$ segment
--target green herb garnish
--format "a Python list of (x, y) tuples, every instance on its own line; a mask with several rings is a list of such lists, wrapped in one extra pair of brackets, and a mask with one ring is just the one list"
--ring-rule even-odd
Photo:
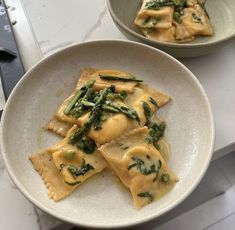
[(151, 33), (155, 31), (155, 28), (145, 28), (143, 29), (147, 32), (145, 33)]
[[(149, 103), (147, 103), (143, 101), (143, 108), (146, 119), (146, 125), (147, 125), (149, 129), (149, 133), (147, 137), (148, 142), (153, 144), (157, 150), (159, 147), (157, 143), (160, 139), (162, 137), (163, 137), (166, 126), (166, 123), (164, 122), (160, 122), (156, 123), (151, 121), (151, 110), (148, 104)], [(149, 99), (151, 103), (158, 106), (156, 102), (153, 98), (149, 97), (151, 98)]]
[(64, 114), (68, 115), (69, 114), (71, 110), (80, 98), (86, 93), (89, 88), (92, 88), (95, 82), (95, 80), (90, 80), (92, 81), (88, 81), (87, 84), (82, 87), (81, 87), (73, 98), (66, 107), (64, 111)]
[(65, 183), (69, 185), (74, 186), (81, 183), (81, 181), (71, 182), (73, 183), (66, 181), (64, 181)]
[(155, 178), (154, 177), (153, 182), (155, 182), (157, 180), (158, 174), (161, 168), (162, 164), (161, 160), (158, 160), (158, 164), (157, 168), (156, 172), (157, 171)]
[(85, 160), (83, 158), (83, 162), (80, 169), (79, 169), (75, 166), (73, 165), (69, 165), (67, 168), (70, 173), (74, 176), (76, 177), (81, 176), (85, 174), (89, 171), (94, 169), (94, 167), (93, 166), (89, 164), (85, 164)]
[(142, 27), (148, 28), (150, 29), (155, 27), (156, 24), (160, 21), (161, 21), (161, 17), (146, 17), (144, 20), (142, 25), (144, 26)]
[(155, 100), (151, 97), (149, 97), (150, 104), (151, 102), (156, 108), (160, 108), (156, 101), (157, 100)]
[(123, 100), (125, 100), (126, 99), (128, 95), (127, 95), (126, 91), (122, 90), (119, 94), (120, 98)]
[(151, 122), (150, 118), (151, 120), (151, 110), (148, 104), (149, 103), (147, 103), (144, 101), (142, 101), (144, 112), (146, 119), (146, 124), (149, 126)]
[(175, 7), (175, 11), (181, 12), (186, 5), (186, 1), (188, 0), (172, 0), (173, 3)]
[(129, 108), (125, 106), (114, 105), (115, 108), (119, 109), (120, 112), (124, 114), (130, 118), (135, 120), (140, 121), (137, 113), (134, 109), (130, 108)]
[(96, 147), (96, 145), (94, 141), (86, 136), (85, 135), (82, 139), (77, 142), (77, 147), (87, 154), (91, 154), (95, 151)]
[(132, 157), (132, 160), (135, 162), (133, 163), (128, 166), (128, 170), (129, 170), (134, 167), (136, 167), (138, 171), (139, 170), (141, 173), (142, 169), (142, 165), (144, 165), (144, 161), (137, 157)]
[(169, 0), (154, 0), (150, 1), (145, 4), (145, 8), (147, 9), (158, 10), (162, 7), (167, 6), (172, 6), (174, 5), (173, 1)]
[(127, 96), (127, 95), (126, 91), (122, 90), (119, 94), (111, 93), (108, 94), (106, 98), (108, 101), (112, 101), (116, 99), (118, 99), (125, 100)]
[[(73, 175), (74, 179), (75, 179), (80, 176), (85, 174), (89, 171), (94, 169), (94, 167), (92, 165), (88, 164), (86, 164), (84, 159), (83, 158), (83, 162), (79, 170), (76, 166), (72, 165), (67, 166), (67, 170)], [(64, 182), (67, 184), (73, 186), (81, 183), (81, 181), (70, 182), (66, 181)]]
[(103, 112), (102, 110), (100, 116), (96, 116), (98, 117), (94, 120), (93, 127), (94, 125), (94, 130), (98, 130), (102, 129), (102, 122), (101, 118), (103, 114)]
[(153, 143), (153, 144), (156, 149), (159, 150), (160, 150), (160, 145), (156, 142)]
[(88, 120), (81, 128), (70, 136), (69, 141), (70, 144), (76, 144), (76, 142), (77, 142), (87, 133), (90, 128), (92, 124), (92, 120)]
[(99, 121), (100, 121), (100, 117), (102, 114), (102, 110), (103, 104), (104, 104), (106, 99), (106, 95), (110, 92), (110, 89), (108, 87), (100, 92), (99, 96), (94, 106), (91, 111), (89, 116), (89, 120), (76, 132), (71, 135), (70, 138), (70, 142), (71, 144), (75, 144), (77, 142), (88, 132), (92, 125), (93, 124), (95, 124), (95, 128), (96, 128)]
[[(126, 106), (121, 105), (117, 103), (114, 103), (110, 101), (106, 101), (104, 105), (102, 107), (103, 110), (114, 113), (123, 113), (128, 116), (128, 117), (136, 120), (139, 121), (139, 118), (137, 113), (134, 109), (126, 107)], [(95, 105), (96, 104), (83, 100), (82, 99), (81, 103), (88, 107), (94, 107)]]
[(151, 28), (155, 26), (160, 20), (161, 22), (161, 18), (159, 17), (152, 17), (151, 21), (150, 19), (150, 23), (149, 27)]
[(69, 165), (67, 169), (68, 169), (70, 173), (75, 174), (77, 170), (78, 170), (76, 166), (72, 165)]
[(80, 105), (79, 107), (75, 107), (69, 112), (69, 116), (70, 115), (76, 118), (77, 119), (82, 115), (83, 109)]
[(94, 107), (95, 103), (88, 101), (84, 99), (82, 99), (80, 103), (86, 107)]
[(150, 21), (151, 17), (149, 16), (148, 16), (144, 18), (143, 25), (145, 25)]
[(118, 81), (127, 82), (143, 82), (143, 80), (139, 79), (134, 78), (136, 77), (128, 76), (124, 77), (126, 78), (122, 77), (107, 75), (99, 75), (101, 79), (106, 80)]
[(129, 146), (122, 146), (124, 147), (120, 147), (120, 149), (125, 150), (129, 148)]
[(152, 202), (153, 201), (153, 197), (152, 193), (148, 192), (141, 192), (143, 193), (138, 193), (137, 196), (141, 197), (146, 198), (150, 201), (148, 202)]
[(159, 141), (161, 137), (163, 137), (166, 126), (166, 123), (165, 122), (162, 122), (158, 123), (152, 123), (149, 127), (149, 134), (147, 138), (147, 140), (150, 142), (148, 143), (153, 143), (153, 144)]
[[(119, 111), (119, 110), (114, 108), (114, 107), (107, 105), (103, 105), (102, 109), (106, 111), (114, 113), (118, 113)], [(95, 103), (89, 102), (85, 100), (82, 100), (81, 102), (84, 106), (89, 107), (94, 107), (95, 105)]]
[(197, 23), (203, 24), (201, 18), (199, 17), (194, 13), (192, 13), (192, 17), (194, 22)]
[(103, 108), (105, 110), (112, 113), (119, 113), (120, 111), (114, 107), (110, 105), (104, 105)]
[(166, 173), (164, 173), (161, 178), (161, 181), (165, 183), (167, 183), (170, 179), (170, 175)]
[(186, 0), (154, 0), (147, 2), (145, 5), (145, 9), (158, 10), (162, 7), (169, 6), (173, 6), (175, 7), (175, 11), (181, 11), (186, 5)]
[[(157, 177), (162, 165), (162, 162), (159, 160), (158, 160), (149, 166), (145, 166), (145, 162), (141, 159), (137, 157), (132, 157), (133, 163), (128, 166), (128, 170), (132, 169), (132, 168), (136, 167), (136, 168), (141, 174), (146, 176), (152, 174), (152, 173), (156, 173), (156, 177), (153, 180), (153, 182), (156, 181)], [(146, 158), (149, 160), (151, 160), (150, 156), (147, 155)]]
[(182, 18), (181, 17), (182, 15), (178, 12), (177, 11), (173, 13), (175, 14), (173, 16), (175, 21), (181, 24), (182, 22)]
[(139, 121), (139, 118), (137, 113), (134, 109), (130, 108), (127, 107), (119, 104), (110, 102), (111, 101), (106, 101), (106, 105), (110, 106), (116, 109), (120, 112), (124, 114), (130, 118), (134, 119), (135, 120)]
[(89, 88), (83, 97), (84, 98), (79, 99), (69, 113), (71, 115), (75, 117), (75, 118), (79, 118), (82, 114), (83, 112), (86, 108), (86, 106), (84, 106), (81, 102), (82, 100), (86, 100), (88, 101), (93, 99), (94, 94), (94, 90), (91, 88)]
[(109, 93), (106, 97), (107, 100), (112, 101), (117, 98), (117, 94), (111, 93)]

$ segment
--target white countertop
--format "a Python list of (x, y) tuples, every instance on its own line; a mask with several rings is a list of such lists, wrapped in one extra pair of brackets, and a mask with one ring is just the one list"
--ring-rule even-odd
[[(17, 21), (14, 30), (26, 70), (42, 57), (73, 43), (101, 39), (126, 39), (116, 27), (112, 21), (107, 9), (105, 0), (92, 0), (92, 6), (88, 0), (70, 0), (68, 3), (61, 0), (54, 1), (50, 0), (39, 0), (35, 1), (27, 0), (22, 0), (32, 27), (30, 27), (22, 10), (20, 0), (6, 0), (8, 5), (15, 7), (15, 9), (9, 12), (12, 19)], [(235, 111), (235, 68), (234, 64), (235, 56), (235, 40), (230, 44), (218, 51), (206, 56), (189, 59), (180, 59), (195, 75), (198, 78), (208, 94), (214, 112), (216, 127), (216, 138), (214, 159), (220, 157), (235, 150), (235, 121), (234, 117)], [(21, 195), (15, 187), (10, 181), (0, 157), (0, 190), (1, 194), (0, 199), (0, 229), (20, 229), (18, 230), (51, 229), (61, 223), (49, 216), (39, 211)], [(3, 105), (3, 98), (0, 93), (0, 105)], [(89, 15), (84, 9), (89, 7)], [(33, 33), (30, 32), (33, 28)]]

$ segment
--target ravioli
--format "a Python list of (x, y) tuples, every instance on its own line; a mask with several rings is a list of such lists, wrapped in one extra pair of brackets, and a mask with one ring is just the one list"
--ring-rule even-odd
[(145, 36), (150, 39), (165, 42), (175, 43), (179, 43), (188, 42), (194, 40), (198, 36), (213, 36), (213, 29), (210, 22), (208, 14), (205, 8), (205, 2), (201, 3), (196, 0), (163, 1), (159, 0), (144, 0), (140, 9), (137, 13), (134, 23), (137, 25)]
[(148, 143), (147, 139), (148, 131), (147, 126), (142, 128), (136, 129), (128, 134), (103, 146), (99, 149), (104, 157), (110, 165), (125, 186), (129, 188), (133, 198), (135, 207), (138, 209), (161, 197), (172, 189), (178, 180), (178, 178), (168, 166), (166, 162), (159, 152), (153, 145)]
[(99, 77), (102, 76), (116, 76), (124, 78), (127, 77), (132, 77), (132, 75), (126, 72), (119, 71), (115, 70), (98, 70), (91, 68), (85, 68), (87, 69), (83, 70), (78, 81), (76, 89), (62, 104), (55, 115), (58, 119), (74, 124), (77, 124), (81, 126), (82, 120), (84, 117), (82, 116), (78, 118), (75, 117), (64, 113), (65, 110), (68, 105), (73, 99), (76, 95), (76, 94), (81, 87), (83, 85), (89, 81), (94, 80), (95, 80), (93, 87), (94, 91), (99, 91), (112, 85), (115, 85), (115, 92), (120, 93), (118, 92), (125, 91), (131, 93), (136, 85), (137, 85), (137, 82), (127, 82), (109, 81), (103, 80)]
[(144, 0), (142, 4), (141, 8), (137, 14), (137, 16), (135, 19), (135, 24), (142, 28), (152, 28), (163, 29), (170, 28), (172, 24), (174, 8), (171, 6), (162, 7), (158, 10), (146, 9), (146, 4), (151, 3), (151, 0)]
[(53, 146), (41, 152), (34, 154), (29, 157), (34, 167), (39, 173), (42, 177), (48, 189), (48, 196), (56, 201), (62, 199), (70, 194), (77, 186), (81, 184), (90, 177), (102, 171), (106, 167), (106, 163), (100, 153), (97, 149), (91, 154), (87, 154), (79, 149), (75, 146), (69, 143), (69, 139), (72, 134), (77, 130), (77, 126), (74, 126), (68, 133), (65, 139), (61, 141)]
[(104, 144), (111, 141), (116, 138), (121, 136), (126, 130), (131, 130), (139, 126), (137, 122), (129, 119), (123, 114), (116, 114), (112, 116), (111, 116), (104, 122), (102, 126), (103, 126), (102, 129), (96, 130), (93, 128), (88, 132), (88, 136), (92, 139), (95, 140), (96, 143), (100, 144)]
[[(136, 87), (133, 93), (130, 97), (128, 97), (126, 101), (126, 105), (131, 107), (136, 110), (139, 116), (140, 121), (140, 125), (143, 126), (146, 124), (146, 118), (144, 112), (143, 106), (143, 102), (145, 102), (149, 105), (152, 114), (159, 108), (165, 105), (169, 102), (170, 98), (168, 95), (152, 89), (148, 86), (143, 84), (143, 85)], [(155, 106), (154, 102), (155, 100), (156, 104)]]
[(199, 35), (207, 36), (211, 36), (213, 35), (213, 31), (209, 20), (205, 12), (199, 4), (196, 4), (192, 7), (188, 7), (183, 10), (183, 14), (181, 18), (182, 19), (182, 23), (177, 23), (179, 22), (174, 21), (174, 23), (176, 27), (176, 39), (180, 40), (185, 39), (193, 39), (194, 36)]
[(55, 201), (61, 200), (73, 192), (73, 190), (78, 186), (72, 186), (65, 183), (64, 180), (59, 171), (52, 160), (52, 154), (47, 150), (45, 150), (38, 153), (31, 155), (29, 158), (31, 161), (35, 170), (40, 174), (48, 190), (48, 196)]
[[(70, 96), (66, 99), (65, 100), (59, 108), (55, 115), (56, 120), (59, 120), (73, 124), (80, 124), (80, 120), (70, 115), (65, 114), (64, 112), (67, 106), (72, 99), (76, 96), (76, 91), (77, 93), (82, 86), (83, 84), (83, 79), (89, 79), (91, 76), (96, 70), (92, 68), (86, 68), (82, 70), (75, 89)], [(53, 126), (53, 122), (50, 126), (49, 130), (53, 131), (54, 130)]]

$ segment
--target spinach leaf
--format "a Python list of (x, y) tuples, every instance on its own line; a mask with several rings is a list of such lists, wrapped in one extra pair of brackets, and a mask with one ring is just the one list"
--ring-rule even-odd
[(69, 165), (67, 168), (70, 173), (74, 176), (77, 177), (81, 176), (85, 174), (89, 171), (94, 169), (94, 167), (88, 163), (89, 164), (86, 164), (84, 159), (83, 158), (83, 162), (80, 169), (79, 170), (76, 166), (72, 165)]
[(156, 101), (151, 97), (149, 97), (149, 101), (154, 105), (155, 105), (155, 106), (158, 110), (159, 107)]
[(94, 80), (90, 80), (92, 81), (88, 81), (87, 84), (82, 87), (78, 90), (76, 94), (70, 102), (69, 102), (64, 111), (64, 114), (68, 115), (73, 107), (74, 107), (78, 100), (84, 96), (88, 90), (88, 89), (92, 88), (95, 82)]
[(152, 193), (148, 192), (141, 192), (143, 193), (138, 193), (137, 196), (141, 197), (146, 198), (150, 201), (148, 202), (152, 202), (153, 201), (153, 197)]
[(80, 140), (78, 141), (76, 146), (80, 149), (87, 154), (91, 154), (95, 151), (96, 147), (96, 143), (91, 139), (86, 136), (85, 136)]
[(130, 170), (135, 167), (141, 174), (146, 176), (151, 174), (156, 173), (156, 175), (153, 180), (154, 183), (157, 179), (158, 174), (161, 168), (162, 164), (161, 160), (158, 160), (154, 162), (150, 157), (148, 154), (146, 157), (149, 161), (153, 162), (152, 163), (149, 167), (145, 165), (145, 162), (141, 159), (137, 157), (132, 157), (133, 163), (132, 163), (128, 166), (128, 170)]

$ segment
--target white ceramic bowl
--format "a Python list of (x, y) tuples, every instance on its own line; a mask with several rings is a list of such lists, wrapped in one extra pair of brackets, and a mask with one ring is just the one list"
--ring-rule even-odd
[(235, 38), (235, 0), (206, 0), (206, 8), (209, 14), (211, 23), (213, 27), (214, 31), (214, 36), (210, 37), (197, 37), (194, 41), (186, 43), (180, 44), (170, 43), (155, 41), (148, 39), (142, 34), (137, 26), (135, 26), (134, 21), (138, 10), (139, 10), (142, 0), (107, 0), (108, 6), (109, 11), (116, 25), (123, 34), (128, 38), (132, 40), (142, 42), (158, 48), (176, 57), (193, 57), (207, 54), (212, 52), (225, 45), (229, 42), (233, 42)]
[[(172, 57), (154, 48), (139, 43), (120, 41), (96, 41), (76, 45), (66, 48), (44, 59), (29, 70), (16, 86), (9, 98), (3, 114), (2, 121), (3, 134), (2, 139), (2, 154), (9, 173), (14, 182), (22, 193), (37, 206), (46, 212), (60, 219), (79, 226), (107, 228), (112, 227), (125, 227), (145, 222), (166, 213), (185, 199), (200, 182), (210, 162), (212, 154), (214, 141), (214, 126), (211, 108), (206, 95), (200, 83), (188, 69)], [(56, 203), (48, 198), (46, 188), (37, 172), (33, 168), (28, 156), (42, 148), (48, 147), (57, 141), (58, 137), (48, 132), (42, 131), (42, 127), (46, 125), (59, 105), (72, 91), (80, 71), (85, 67), (110, 68), (128, 71), (143, 79), (152, 86), (167, 93), (172, 97), (172, 101), (166, 106), (160, 110), (160, 114), (167, 120), (166, 136), (171, 145), (172, 153), (170, 160), (170, 165), (180, 179), (174, 189), (160, 200), (149, 205), (138, 211), (134, 209), (131, 194), (120, 185), (116, 183), (111, 173), (107, 170), (99, 175), (90, 179), (66, 199)]]

